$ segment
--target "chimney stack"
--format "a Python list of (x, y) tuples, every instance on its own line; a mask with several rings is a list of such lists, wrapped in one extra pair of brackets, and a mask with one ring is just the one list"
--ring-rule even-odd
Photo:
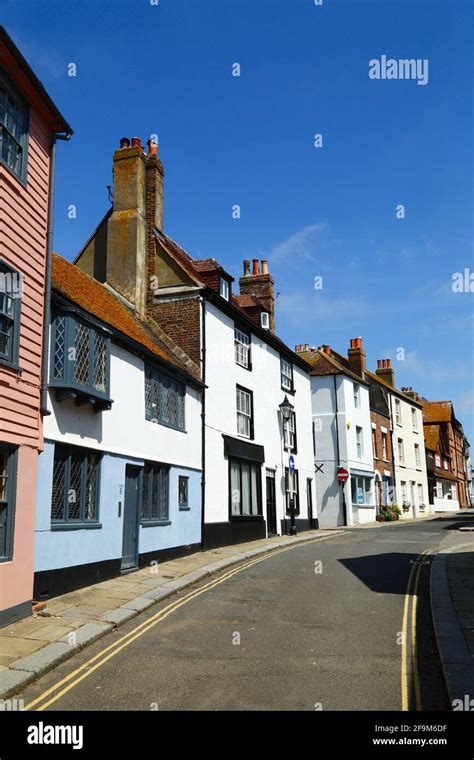
[(150, 139), (147, 144), (148, 146), (148, 154), (146, 160), (146, 218), (152, 233), (154, 226), (163, 232), (163, 212), (164, 190), (164, 169), (161, 161), (158, 155), (158, 147), (156, 142)]
[(144, 317), (146, 306), (147, 273), (146, 264), (146, 241), (147, 235), (145, 179), (145, 157), (139, 138), (134, 137), (131, 141), (126, 137), (120, 140), (120, 148), (113, 154), (113, 173), (114, 189), (112, 213), (108, 221), (107, 232), (105, 275), (105, 281), (133, 305), (138, 314)]
[(240, 295), (252, 295), (258, 298), (262, 304), (265, 311), (269, 313), (270, 328), (271, 332), (275, 332), (274, 281), (269, 272), (266, 259), (261, 262), (262, 266), (260, 271), (259, 259), (252, 259), (252, 273), (250, 273), (250, 262), (244, 259), (244, 272), (239, 281), (240, 291)]
[(401, 389), (404, 394), (412, 400), (418, 402), (419, 402), (419, 397), (418, 392), (414, 391), (412, 387), (402, 387)]
[(295, 347), (295, 353), (298, 353), (309, 352), (309, 344), (297, 344)]
[(363, 345), (361, 336), (350, 340), (350, 347), (348, 351), (348, 357), (349, 369), (355, 374), (362, 379), (365, 380), (366, 360), (366, 356)]
[(394, 371), (392, 367), (391, 359), (387, 358), (377, 360), (377, 364), (376, 375), (386, 383), (392, 387), (395, 387)]
[(330, 345), (326, 344), (322, 344), (322, 345), (318, 347), (318, 351), (320, 351), (325, 354), (330, 356), (331, 354), (331, 350)]

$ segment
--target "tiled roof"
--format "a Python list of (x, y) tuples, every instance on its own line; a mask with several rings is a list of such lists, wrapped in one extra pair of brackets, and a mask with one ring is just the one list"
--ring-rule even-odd
[(245, 294), (243, 295), (236, 295), (232, 296), (232, 301), (238, 306), (243, 309), (251, 307), (265, 308), (258, 297), (251, 294)]
[(436, 450), (439, 444), (440, 440), (440, 431), (438, 425), (424, 425), (424, 432), (425, 448), (434, 451)]
[(423, 419), (425, 423), (446, 422), (451, 421), (453, 414), (453, 406), (451, 401), (433, 401), (433, 402), (422, 400), (423, 410)]
[(297, 353), (314, 368), (309, 373), (313, 376), (318, 376), (344, 374), (355, 380), (359, 383), (364, 384), (364, 380), (350, 370), (343, 362), (342, 357), (331, 350), (331, 354), (328, 354), (318, 349), (317, 351), (307, 351)]
[(390, 391), (398, 397), (411, 404), (421, 409), (421, 401), (416, 401), (408, 396), (402, 391), (386, 382), (383, 378), (376, 374), (371, 372), (370, 370), (366, 370), (366, 374), (370, 379), (375, 381), (385, 388)]
[(190, 371), (166, 346), (153, 332), (149, 325), (139, 320), (127, 306), (104, 285), (79, 269), (73, 264), (57, 254), (53, 252), (52, 273), (52, 289), (74, 303), (86, 312), (147, 349), (157, 357), (162, 359), (188, 375)]

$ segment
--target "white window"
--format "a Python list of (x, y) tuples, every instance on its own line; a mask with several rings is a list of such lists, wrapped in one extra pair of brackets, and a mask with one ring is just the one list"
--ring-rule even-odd
[(423, 488), (422, 484), (418, 484), (417, 489), (418, 487), (418, 501), (419, 505), (422, 505), (424, 502)]
[(372, 437), (373, 453), (373, 457), (377, 459), (377, 447), (376, 432), (376, 428), (372, 428)]
[(252, 398), (251, 393), (237, 386), (236, 393), (237, 421), (237, 429), (238, 435), (248, 438), (252, 438)]
[(435, 463), (436, 467), (441, 467), (441, 458), (439, 454), (435, 454)]
[(404, 445), (403, 441), (400, 437), (397, 442), (398, 446), (398, 452), (399, 462), (400, 466), (405, 464), (404, 449)]
[(293, 371), (291, 363), (282, 358), (281, 359), (281, 385), (282, 389), (288, 391), (293, 392)]
[(235, 359), (236, 363), (246, 368), (249, 368), (250, 362), (250, 336), (237, 328), (236, 327), (234, 332), (235, 336), (234, 338), (235, 348)]
[(448, 461), (445, 457), (443, 460), (443, 465), (445, 470), (448, 470)]
[(291, 451), (295, 451), (296, 447), (296, 419), (294, 411), (288, 420), (283, 420), (284, 438), (284, 448)]
[(421, 462), (419, 445), (417, 444), (414, 445), (415, 453), (415, 457), (416, 467), (421, 467)]
[(413, 430), (417, 430), (418, 429), (417, 418), (417, 413), (416, 409), (412, 407), (411, 409), (412, 421), (412, 426)]
[(262, 312), (261, 315), (261, 327), (267, 329), (269, 329), (270, 324), (269, 319), (269, 313), (267, 312)]
[(401, 486), (402, 502), (406, 502), (407, 500), (407, 484), (405, 481), (401, 481)]
[(224, 298), (225, 300), (229, 301), (229, 285), (228, 281), (221, 277), (219, 280), (219, 292), (220, 296)]
[(355, 408), (360, 408), (360, 388), (359, 384), (354, 384), (353, 387), (354, 404)]
[(357, 426), (356, 429), (356, 435), (357, 455), (358, 459), (362, 459), (363, 457), (363, 431), (361, 427)]
[(402, 423), (401, 409), (401, 405), (400, 400), (396, 399), (395, 400), (395, 419), (397, 424), (401, 425)]
[(384, 460), (387, 460), (387, 435), (386, 433), (382, 433), (382, 455)]

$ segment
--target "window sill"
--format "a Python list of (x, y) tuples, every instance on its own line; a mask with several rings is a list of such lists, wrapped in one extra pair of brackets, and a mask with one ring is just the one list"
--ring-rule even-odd
[(179, 511), (191, 511), (191, 507), (187, 506), (179, 506)]
[(0, 556), (0, 564), (10, 562), (12, 562), (13, 558), (13, 556)]
[(294, 388), (292, 389), (291, 390), (286, 388), (282, 385), (281, 386), (281, 390), (286, 394), (290, 394), (288, 395), (294, 396), (296, 392)]
[(156, 425), (162, 426), (176, 431), (182, 433), (187, 434), (187, 430), (185, 428), (181, 428), (174, 425), (157, 419), (147, 418), (146, 417), (146, 421), (150, 422), (151, 424)]
[(111, 409), (113, 402), (109, 397), (102, 395), (95, 394), (93, 390), (88, 390), (86, 387), (80, 388), (74, 385), (50, 384), (50, 386), (54, 388), (56, 401), (59, 403), (66, 399), (71, 399), (75, 401), (76, 406), (91, 405), (95, 413)]
[(62, 531), (81, 530), (102, 529), (102, 524), (98, 522), (91, 522), (89, 523), (51, 523), (51, 531)]
[(22, 374), (23, 370), (18, 363), (9, 360), (5, 358), (0, 357), (0, 368), (4, 368), (12, 371), (18, 374)]
[(251, 364), (247, 366), (242, 364), (239, 362), (235, 361), (236, 366), (238, 366), (247, 371), (252, 371), (252, 366)]
[(230, 522), (236, 521), (261, 522), (264, 520), (263, 515), (231, 515), (230, 520)]
[(14, 180), (14, 183), (18, 183), (25, 191), (27, 189), (26, 174), (26, 165), (24, 171), (25, 176), (18, 176), (8, 165), (1, 157), (0, 159), (0, 166), (4, 168), (8, 173), (8, 177), (10, 181)]
[(140, 524), (142, 528), (159, 527), (164, 526), (168, 526), (172, 524), (172, 520), (142, 520)]

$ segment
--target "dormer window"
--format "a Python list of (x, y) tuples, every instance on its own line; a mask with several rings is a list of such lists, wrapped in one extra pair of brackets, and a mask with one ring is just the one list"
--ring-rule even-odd
[(269, 313), (267, 312), (261, 312), (261, 327), (265, 329), (269, 329), (270, 325), (269, 318)]
[(229, 282), (221, 276), (219, 279), (219, 295), (227, 301), (229, 301), (230, 289)]
[(110, 374), (110, 339), (107, 332), (75, 315), (58, 313), (54, 319), (52, 333), (52, 348), (50, 384), (56, 388), (56, 398), (59, 402), (65, 398), (74, 398), (77, 405), (91, 403), (95, 412), (111, 408), (111, 400), (109, 396)]

